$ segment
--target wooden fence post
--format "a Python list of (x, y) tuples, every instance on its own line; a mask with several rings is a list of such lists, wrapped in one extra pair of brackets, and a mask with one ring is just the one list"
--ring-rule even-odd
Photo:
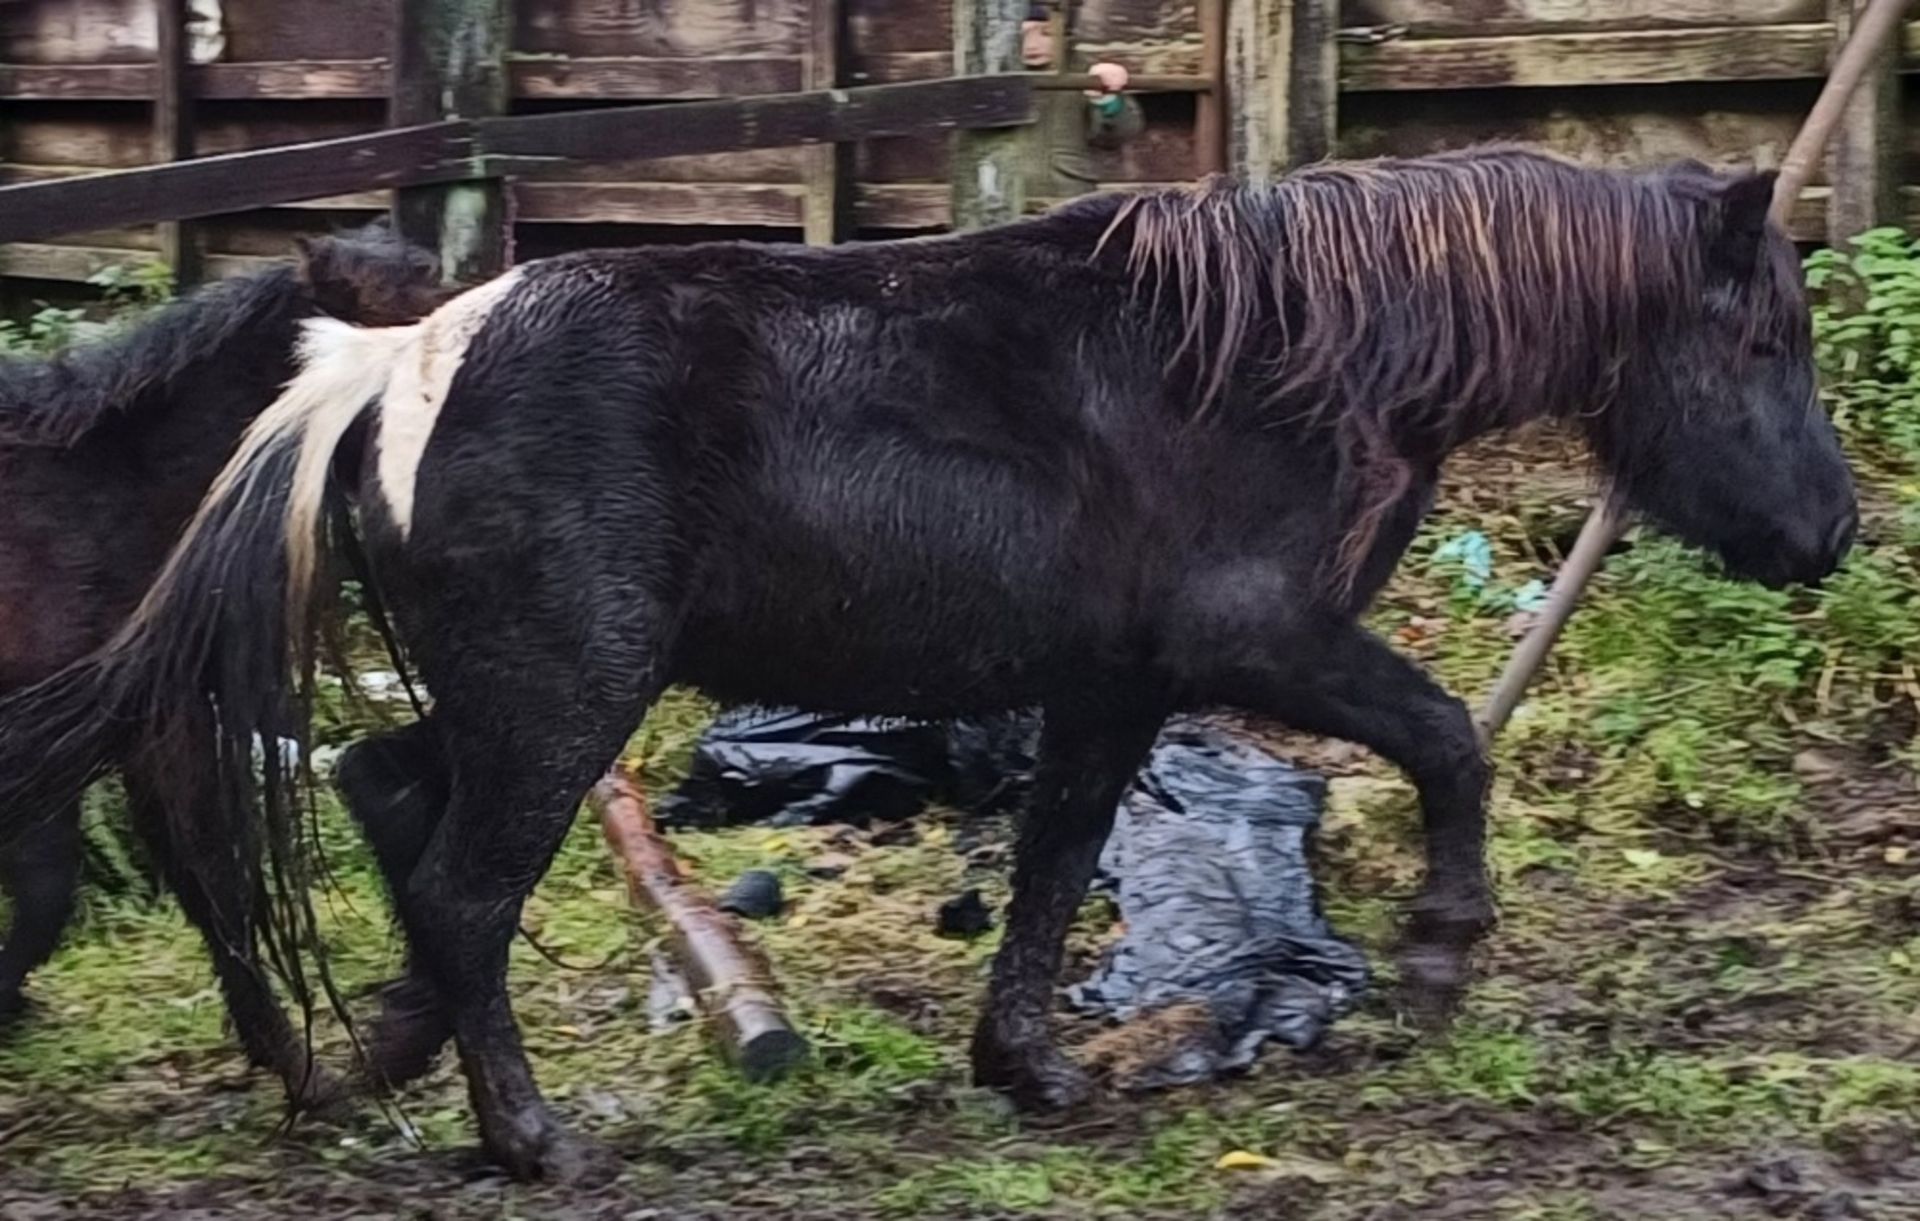
[(1332, 157), (1336, 151), (1339, 81), (1339, 57), (1336, 37), (1339, 29), (1339, 0), (1292, 0), (1290, 60), (1287, 76), (1287, 165), (1291, 168)]
[[(1876, 52), (1866, 77), (1850, 98), (1829, 150), (1828, 175), (1832, 187), (1827, 210), (1828, 241), (1834, 245), (1874, 227), (1897, 222), (1901, 214), (1899, 193), (1905, 152), (1901, 120), (1900, 40), (1895, 36)], [(1870, 0), (1827, 0), (1835, 26), (1835, 54), (1851, 38), (1855, 21)]]
[(1294, 0), (1231, 0), (1225, 29), (1224, 106), (1228, 126), (1225, 133), (1228, 171), (1247, 183), (1261, 184), (1283, 172), (1287, 165)]
[[(510, 99), (506, 59), (512, 28), (510, 0), (399, 0), (389, 121), (400, 126), (505, 114)], [(394, 196), (394, 226), (404, 237), (438, 251), (448, 281), (478, 281), (497, 274), (511, 262), (511, 220), (506, 183), (499, 179), (475, 180), (399, 189)]]
[[(154, 13), (157, 22), (155, 88), (152, 121), (153, 157), (158, 163), (192, 159), (196, 151), (189, 77), (188, 0), (155, 0)], [(185, 289), (198, 280), (201, 272), (198, 246), (190, 226), (185, 221), (165, 221), (155, 227), (160, 258), (171, 270), (176, 288)]]
[[(804, 240), (811, 245), (834, 244), (852, 237), (856, 146), (851, 143), (834, 143), (806, 150), (805, 197), (803, 203)], [(847, 51), (847, 30), (842, 0), (809, 0), (810, 36), (805, 59), (805, 89), (831, 89), (843, 84), (842, 73)]]
[[(955, 231), (975, 229), (1017, 220), (1025, 211), (1026, 146), (1032, 135), (1022, 128), (958, 132), (952, 143), (951, 185), (952, 227)], [(1022, 24), (1028, 7), (1025, 0), (953, 0), (955, 73), (962, 76), (1021, 71)]]
[(1231, 0), (1225, 23), (1225, 97), (1227, 160), (1230, 171), (1250, 182), (1266, 182), (1293, 167), (1330, 157), (1336, 149), (1338, 94), (1338, 0)]

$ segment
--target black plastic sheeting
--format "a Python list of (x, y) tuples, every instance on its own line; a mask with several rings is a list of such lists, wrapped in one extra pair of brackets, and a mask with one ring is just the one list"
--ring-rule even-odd
[(1147, 764), (1124, 799), (1102, 859), (1100, 884), (1111, 892), (1126, 924), (1121, 940), (1107, 950), (1092, 977), (1068, 992), (1076, 1008), (1126, 1021), (1182, 1003), (1203, 1003), (1212, 1019), (1210, 1037), (1189, 1039), (1136, 1066), (1127, 1084), (1139, 1088), (1192, 1083), (1247, 1067), (1270, 1038), (1302, 1051), (1316, 1044), (1335, 1020), (1355, 1005), (1369, 983), (1365, 955), (1332, 932), (1319, 911), (1308, 846), (1324, 807), (1326, 783), (1211, 725), (1180, 721), (1164, 730)]
[(835, 824), (866, 826), (871, 820), (894, 821), (914, 816), (933, 801), (976, 812), (995, 812), (1017, 805), (1028, 784), (1038, 720), (1013, 716), (954, 723), (883, 722), (845, 715), (745, 709), (725, 712), (697, 744), (687, 779), (657, 804), (653, 814), (662, 827), (713, 827), (758, 823), (779, 826)]
[[(1130, 1069), (1123, 1084), (1140, 1089), (1202, 1081), (1246, 1067), (1269, 1039), (1300, 1050), (1315, 1045), (1333, 1021), (1352, 1008), (1369, 983), (1365, 956), (1330, 930), (1319, 910), (1307, 850), (1326, 798), (1324, 781), (1215, 726), (1179, 720), (1166, 727), (1118, 812), (1096, 885), (1112, 894), (1126, 926), (1121, 939), (1107, 950), (1092, 977), (1069, 991), (1077, 1009), (1125, 1023), (1179, 1006), (1203, 1006), (1212, 1023), (1199, 1038), (1188, 1032)], [(688, 779), (656, 807), (663, 826), (850, 823), (907, 818), (934, 801), (974, 812), (997, 812), (1017, 804), (1029, 789), (1038, 732), (1038, 715), (1022, 714), (947, 724), (903, 723), (781, 710), (741, 710), (722, 717), (698, 744)]]

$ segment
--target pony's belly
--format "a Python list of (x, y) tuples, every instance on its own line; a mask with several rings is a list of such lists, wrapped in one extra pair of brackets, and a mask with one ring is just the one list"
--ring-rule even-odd
[(674, 651), (673, 676), (728, 702), (776, 704), (872, 714), (943, 715), (1024, 706), (1044, 701), (1049, 691), (1086, 673), (1089, 633), (1084, 624), (1066, 621), (1045, 601), (935, 588), (887, 596), (877, 593), (836, 597), (825, 589), (741, 606), (705, 606), (687, 618)]

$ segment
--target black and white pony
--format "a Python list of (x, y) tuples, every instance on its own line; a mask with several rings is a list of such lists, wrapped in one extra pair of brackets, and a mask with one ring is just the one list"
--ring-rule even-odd
[(254, 428), (146, 601), (111, 646), (46, 685), (0, 704), (4, 749), (1, 810), (42, 809), (84, 781), (125, 726), (212, 716), (224, 747), (214, 788), (292, 837), (301, 819), (298, 775), (248, 762), (254, 736), (281, 733), (300, 698), (338, 497), (350, 498), (373, 570), (434, 702), (428, 719), (349, 758), (345, 783), (373, 838), (409, 937), (414, 982), (371, 1041), (390, 1076), (406, 1076), (451, 1031), (489, 1151), (519, 1176), (575, 1176), (600, 1161), (553, 1118), (533, 1081), (503, 984), (515, 917), (594, 783), (668, 683), (692, 683), (725, 700), (934, 718), (1037, 705), (1045, 711), (1041, 773), (1020, 846), (1008, 925), (972, 1050), (975, 1076), (1036, 1107), (1074, 1104), (1089, 1087), (1047, 1033), (1062, 945), (1123, 791), (1170, 711), (1224, 705), (1367, 745), (1405, 769), (1420, 790), (1429, 862), (1406, 932), (1406, 975), (1442, 1001), (1465, 982), (1467, 952), (1495, 918), (1482, 862), (1486, 766), (1464, 707), (1357, 625), (1430, 506), (1442, 459), (1475, 436), (1544, 416), (1573, 421), (1625, 501), (1763, 582), (1818, 581), (1847, 551), (1857, 515), (1850, 473), (1816, 397), (1808, 315), (1791, 243), (1766, 222), (1771, 176), (1718, 177), (1693, 164), (1647, 173), (1604, 172), (1521, 150), (1483, 150), (1418, 160), (1314, 167), (1274, 185), (1088, 198), (1032, 220), (973, 235), (825, 249), (737, 244), (570, 255), (523, 266), (402, 329), (310, 325), (301, 376)]

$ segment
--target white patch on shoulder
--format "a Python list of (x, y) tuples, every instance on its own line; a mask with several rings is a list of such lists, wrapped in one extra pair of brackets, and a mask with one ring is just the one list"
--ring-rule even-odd
[(403, 539), (410, 535), (418, 468), (468, 346), (491, 314), (518, 283), (522, 269), (516, 268), (453, 299), (419, 325), (413, 342), (394, 368), (379, 406), (376, 463), (377, 482), (391, 518)]

